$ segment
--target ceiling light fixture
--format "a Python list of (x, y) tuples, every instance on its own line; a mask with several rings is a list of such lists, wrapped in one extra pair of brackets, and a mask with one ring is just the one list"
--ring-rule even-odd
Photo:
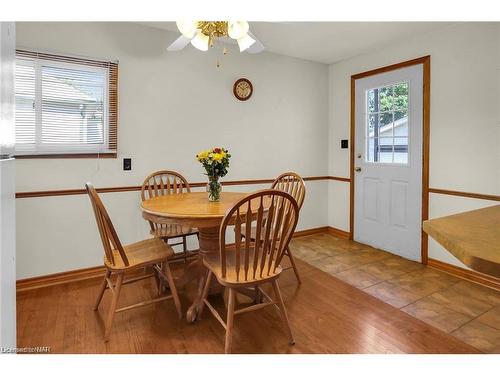
[(198, 22), (194, 21), (177, 21), (176, 24), (179, 30), (183, 36), (190, 39), (194, 37), (196, 33), (198, 26)]
[[(219, 40), (230, 39), (236, 41), (239, 47), (240, 52), (246, 51), (250, 53), (258, 53), (264, 50), (263, 44), (249, 31), (249, 25), (247, 21), (177, 21), (176, 24), (182, 35), (167, 48), (168, 51), (177, 51), (183, 49), (186, 45), (190, 43), (199, 50), (203, 51), (207, 51), (210, 47), (214, 47)], [(227, 49), (223, 47), (223, 54), (227, 54)]]

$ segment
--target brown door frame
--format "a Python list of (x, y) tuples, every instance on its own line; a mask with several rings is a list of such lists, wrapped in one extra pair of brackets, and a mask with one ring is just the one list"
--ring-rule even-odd
[[(356, 80), (370, 76), (392, 71), (411, 66), (423, 64), (423, 134), (422, 143), (423, 147), (422, 162), (422, 207), (421, 212), (423, 221), (428, 219), (429, 205), (429, 154), (430, 132), (430, 55), (422, 57), (360, 73), (351, 76), (351, 100), (350, 127), (350, 140), (351, 144), (350, 155), (350, 239), (352, 240), (354, 236), (354, 198), (355, 188), (354, 167), (355, 157), (354, 153), (355, 139), (355, 86)], [(426, 233), (421, 228), (421, 262), (426, 265), (428, 261), (428, 238)]]

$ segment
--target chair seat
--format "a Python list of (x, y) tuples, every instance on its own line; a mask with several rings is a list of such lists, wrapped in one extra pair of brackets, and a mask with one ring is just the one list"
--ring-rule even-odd
[(178, 225), (168, 225), (149, 231), (154, 236), (160, 238), (174, 238), (188, 235), (197, 234), (199, 229)]
[[(222, 276), (220, 257), (219, 253), (204, 255), (203, 259), (204, 265), (212, 271), (222, 285), (229, 286), (239, 286), (244, 285), (259, 284), (263, 282), (270, 281), (278, 277), (282, 270), (282, 269), (279, 265), (274, 271), (267, 272), (268, 262), (265, 265), (261, 276), (258, 271), (254, 277), (249, 268), (247, 276), (245, 276), (245, 271), (243, 266), (244, 262), (244, 244), (242, 242), (240, 252), (240, 269), (239, 274), (236, 270), (236, 258), (235, 253), (236, 249), (235, 245), (226, 246), (226, 250), (227, 254), (226, 259), (226, 277)], [(255, 253), (254, 246), (250, 247), (249, 256), (250, 262), (251, 264)]]
[(105, 258), (104, 259), (106, 267), (111, 270), (128, 270), (134, 268), (139, 268), (147, 265), (160, 263), (165, 261), (174, 254), (173, 248), (165, 243), (165, 242), (158, 238), (153, 238), (134, 243), (123, 247), (125, 253), (129, 262), (128, 267), (124, 264), (118, 250), (114, 250), (113, 253), (115, 261), (114, 265)]

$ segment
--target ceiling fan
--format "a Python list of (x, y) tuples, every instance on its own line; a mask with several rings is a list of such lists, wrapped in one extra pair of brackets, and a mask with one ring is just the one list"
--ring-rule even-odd
[(262, 52), (265, 48), (263, 44), (249, 31), (249, 24), (245, 21), (177, 21), (176, 24), (182, 35), (175, 40), (167, 49), (169, 51), (177, 51), (181, 50), (190, 43), (196, 48), (202, 51), (207, 51), (209, 47), (213, 47), (216, 42), (220, 41), (232, 43), (236, 41), (241, 52), (245, 51), (253, 54)]

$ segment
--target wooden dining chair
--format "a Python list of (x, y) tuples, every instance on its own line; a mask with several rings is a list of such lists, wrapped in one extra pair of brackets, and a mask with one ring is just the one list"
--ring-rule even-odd
[[(141, 197), (142, 201), (164, 195), (191, 192), (190, 187), (185, 177), (174, 171), (162, 170), (153, 173), (146, 177), (141, 188)], [(150, 227), (150, 234), (167, 242), (171, 239), (175, 239), (182, 238), (181, 242), (171, 243), (170, 246), (182, 245), (183, 253), (174, 255), (172, 260), (185, 259), (197, 255), (198, 251), (189, 251), (187, 248), (187, 237), (193, 235), (198, 236), (198, 230), (195, 228), (188, 227), (177, 224), (160, 224), (149, 221)]]
[[(285, 307), (278, 284), (278, 278), (282, 270), (280, 264), (285, 253), (298, 221), (299, 209), (296, 200), (288, 193), (272, 189), (265, 189), (251, 194), (237, 202), (224, 216), (220, 229), (220, 246), (219, 253), (204, 256), (203, 263), (209, 269), (203, 292), (203, 302), (226, 330), (225, 347), (225, 353), (231, 353), (233, 324), (234, 316), (243, 313), (274, 305), (278, 308), (282, 320), (289, 339), (289, 344), (293, 344), (294, 340)], [(227, 318), (225, 322), (207, 299), (208, 293), (213, 275), (217, 278), (218, 282), (228, 289), (228, 299)], [(237, 291), (254, 287), (260, 292), (262, 297), (256, 304), (236, 310), (235, 299)], [(231, 245), (227, 243), (226, 234), (228, 226), (233, 226), (236, 232), (235, 243)], [(241, 232), (244, 225), (245, 230), (245, 238), (249, 239), (253, 222), (257, 230), (255, 241), (243, 240)], [(274, 294), (274, 300), (260, 286), (271, 282)], [(202, 311), (198, 311), (201, 318)]]
[[(304, 181), (301, 176), (293, 172), (286, 172), (277, 177), (272, 184), (271, 188), (289, 193), (297, 202), (300, 211), (304, 201), (306, 190)], [(297, 280), (300, 285), (301, 279), (293, 256), (288, 246), (285, 251), (285, 254), (289, 259), (292, 266), (284, 268), (284, 270), (293, 269)], [(252, 227), (250, 234), (252, 240), (255, 240), (256, 236), (256, 227)], [(245, 230), (243, 227), (242, 236), (245, 237)]]
[[(124, 311), (173, 298), (179, 318), (182, 317), (181, 305), (169, 265), (169, 259), (174, 253), (172, 248), (159, 238), (154, 238), (140, 241), (123, 247), (106, 210), (94, 187), (88, 182), (86, 188), (93, 208), (105, 255), (104, 264), (106, 271), (105, 276), (100, 288), (94, 308), (97, 311), (106, 289), (110, 289), (113, 295), (105, 326), (104, 340), (108, 342), (115, 313)], [(154, 275), (161, 280), (162, 287), (165, 281), (170, 289), (170, 294), (161, 296), (161, 286), (159, 290), (159, 297), (123, 307), (117, 308), (118, 301), (123, 285), (139, 281)], [(153, 266), (153, 273), (124, 280), (125, 274), (147, 267)], [(116, 281), (111, 280), (116, 275)]]

